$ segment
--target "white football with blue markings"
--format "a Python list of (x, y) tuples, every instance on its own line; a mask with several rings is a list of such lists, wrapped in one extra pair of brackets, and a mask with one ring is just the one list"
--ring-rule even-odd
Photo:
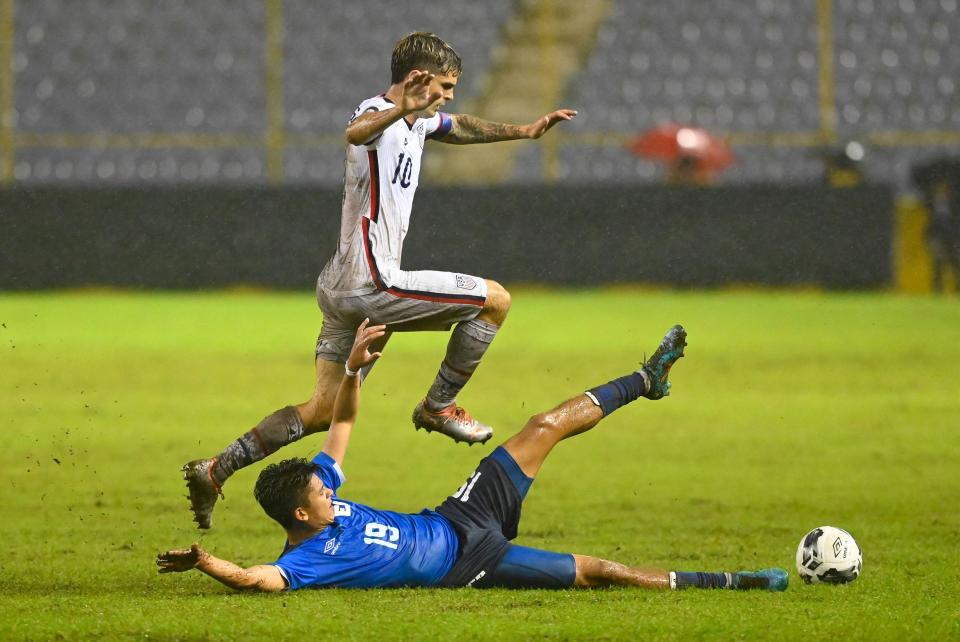
[(810, 531), (801, 540), (796, 553), (796, 563), (798, 572), (803, 580), (808, 583), (842, 584), (852, 582), (860, 575), (862, 568), (862, 551), (851, 534), (842, 529), (830, 526), (821, 526)]

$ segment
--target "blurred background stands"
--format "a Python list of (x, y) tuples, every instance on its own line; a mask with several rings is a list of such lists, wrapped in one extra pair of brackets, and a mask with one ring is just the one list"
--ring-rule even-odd
[[(512, 0), (477, 3), (455, 0), (439, 4), (385, 3), (376, 1), (246, 0), (125, 0), (15, 0), (11, 129), (16, 143), (14, 179), (21, 182), (120, 181), (166, 182), (287, 180), (332, 183), (342, 180), (342, 131), (358, 102), (389, 87), (391, 51), (396, 40), (415, 29), (435, 31), (454, 44), (464, 60), (465, 73), (457, 97), (478, 92), (499, 32), (512, 10)], [(282, 174), (271, 176), (264, 146), (282, 149)]]
[(739, 162), (721, 177), (727, 183), (772, 181), (794, 183), (818, 180), (823, 174), (822, 150), (856, 138), (865, 145), (864, 170), (869, 180), (892, 183), (902, 190), (908, 188), (911, 163), (956, 150), (960, 140), (960, 37), (960, 17), (956, 0), (828, 0), (789, 3), (770, 0), (719, 0), (708, 3), (686, 0), (658, 3), (618, 0), (597, 34), (596, 45), (579, 74), (570, 82), (566, 102), (582, 110), (553, 167), (545, 167), (542, 148), (525, 148), (513, 178), (522, 183), (546, 175), (560, 181), (656, 181), (663, 177), (662, 169), (648, 160), (632, 156), (624, 147), (624, 138), (669, 120), (728, 134)]
[[(558, 0), (493, 0), (485, 2), (387, 3), (371, 0), (344, 2), (300, 0), (126, 0), (0, 0), (13, 42), (1, 48), (12, 72), (0, 85), (2, 180), (26, 183), (99, 182), (285, 182), (335, 185), (342, 179), (342, 127), (359, 101), (387, 87), (391, 46), (401, 35), (417, 29), (434, 30), (452, 43), (464, 57), (465, 71), (454, 107), (493, 116), (507, 96), (530, 92), (527, 102), (539, 111), (550, 104), (575, 106), (582, 113), (574, 123), (537, 144), (506, 146), (514, 157), (490, 160), (506, 167), (505, 173), (480, 176), (485, 182), (658, 182), (664, 170), (624, 149), (627, 138), (666, 120), (698, 126), (727, 136), (739, 161), (720, 177), (726, 183), (817, 181), (823, 174), (822, 150), (856, 138), (865, 146), (863, 166), (867, 179), (909, 189), (909, 165), (956, 150), (960, 142), (960, 16), (956, 0), (756, 0), (672, 1), (598, 0), (599, 20)], [(471, 164), (465, 161), (453, 180), (467, 180)], [(573, 69), (559, 62), (563, 52), (574, 52)], [(445, 166), (454, 155), (435, 153)]]

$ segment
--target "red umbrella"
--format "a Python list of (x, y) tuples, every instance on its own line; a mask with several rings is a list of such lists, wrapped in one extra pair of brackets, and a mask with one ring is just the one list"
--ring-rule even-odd
[(696, 162), (697, 169), (706, 173), (718, 172), (728, 167), (734, 160), (734, 156), (725, 142), (704, 129), (684, 126), (674, 123), (665, 123), (647, 131), (631, 140), (627, 146), (634, 154), (674, 165), (683, 160), (691, 159)]

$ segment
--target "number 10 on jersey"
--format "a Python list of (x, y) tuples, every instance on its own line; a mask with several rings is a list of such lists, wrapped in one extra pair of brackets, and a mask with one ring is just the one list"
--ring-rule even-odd
[(413, 169), (413, 159), (407, 156), (405, 160), (405, 153), (401, 152), (399, 155), (395, 171), (391, 183), (396, 184), (399, 178), (401, 188), (409, 188)]

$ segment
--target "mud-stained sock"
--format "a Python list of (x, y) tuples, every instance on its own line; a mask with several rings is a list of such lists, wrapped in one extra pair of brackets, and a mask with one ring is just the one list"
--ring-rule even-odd
[(264, 458), (278, 449), (301, 438), (304, 433), (304, 427), (297, 409), (291, 405), (275, 412), (261, 420), (259, 424), (230, 444), (217, 456), (215, 464), (211, 472), (214, 481), (220, 486), (236, 471)]
[(585, 394), (603, 411), (603, 415), (607, 416), (615, 410), (635, 400), (646, 393), (649, 388), (648, 375), (641, 370), (613, 380), (603, 385), (588, 390)]
[(454, 403), (458, 394), (472, 376), (499, 329), (497, 325), (477, 319), (459, 323), (454, 330), (448, 343), (447, 352), (434, 382), (427, 394), (426, 405), (429, 410), (436, 412)]

